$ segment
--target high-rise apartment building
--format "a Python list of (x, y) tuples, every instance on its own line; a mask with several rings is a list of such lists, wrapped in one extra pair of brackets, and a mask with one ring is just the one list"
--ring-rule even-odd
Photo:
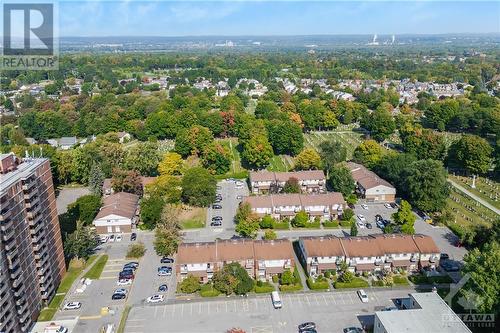
[(0, 332), (13, 333), (28, 331), (37, 317), (45, 302), (49, 302), (54, 295), (65, 270), (65, 262), (57, 212), (51, 170), (49, 160), (44, 158), (33, 158), (19, 159), (13, 154), (0, 154)]

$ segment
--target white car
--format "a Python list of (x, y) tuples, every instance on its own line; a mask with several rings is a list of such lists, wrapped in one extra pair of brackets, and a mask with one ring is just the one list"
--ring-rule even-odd
[(110, 234), (112, 235), (109, 235), (108, 241), (110, 242), (114, 242), (115, 240), (115, 238), (114, 234)]
[(100, 238), (100, 242), (102, 243), (106, 243), (108, 240), (108, 236), (105, 235), (101, 235)]
[(384, 207), (388, 209), (392, 209), (391, 205), (389, 203), (385, 203), (384, 206)]
[(359, 221), (357, 223), (357, 227), (361, 229), (365, 228), (365, 224), (363, 222)]
[(147, 298), (146, 301), (148, 303), (159, 303), (164, 301), (164, 295), (155, 294)]
[(115, 294), (125, 294), (125, 296), (128, 292), (129, 291), (123, 288), (119, 288), (115, 290), (114, 293)]
[(360, 298), (360, 299), (363, 303), (367, 303), (369, 300), (367, 295), (364, 290), (358, 290), (357, 293)]
[(124, 286), (133, 284), (132, 283), (132, 279), (121, 279), (117, 281), (117, 285), (120, 286)]
[(366, 210), (368, 210), (368, 206), (365, 204), (361, 204), (361, 207)]
[(366, 223), (366, 219), (362, 214), (358, 214), (357, 216), (360, 221), (364, 223)]
[(75, 310), (80, 308), (81, 307), (81, 303), (79, 302), (69, 302), (67, 303), (66, 303), (63, 309), (66, 310)]
[(121, 242), (122, 240), (122, 235), (117, 235), (116, 238), (116, 242)]

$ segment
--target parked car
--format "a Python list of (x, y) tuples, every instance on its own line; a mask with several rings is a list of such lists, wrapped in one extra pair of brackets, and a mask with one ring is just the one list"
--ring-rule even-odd
[(237, 195), (236, 199), (238, 200), (242, 200), (243, 196), (241, 195)]
[(365, 215), (359, 214), (357, 216), (360, 221), (362, 222), (366, 222), (366, 218), (363, 216)]
[(446, 253), (441, 253), (440, 256), (440, 260), (447, 260), (449, 259), (449, 255)]
[(130, 262), (126, 264), (125, 263), (124, 268), (125, 266), (128, 267), (133, 267), (135, 269), (139, 267), (139, 263), (137, 262)]
[(303, 332), (307, 330), (316, 329), (316, 324), (313, 322), (306, 322), (299, 325), (298, 324), (298, 328), (299, 332)]
[(115, 237), (112, 233), (111, 235), (109, 235), (108, 241), (110, 242), (114, 242), (115, 241)]
[(168, 290), (168, 288), (166, 284), (163, 284), (159, 286), (158, 291), (161, 292), (167, 292)]
[(117, 285), (119, 286), (123, 286), (132, 284), (132, 279), (120, 279), (117, 281)]
[[(165, 268), (161, 268), (161, 270), (159, 267), (158, 272), (158, 276), (171, 276), (172, 274), (172, 269), (169, 267)], [(167, 269), (168, 268), (170, 269)]]
[(361, 204), (361, 207), (366, 210), (370, 209), (367, 207), (369, 206), (365, 204)]
[(214, 221), (212, 222), (211, 222), (210, 226), (217, 227), (223, 226), (222, 225), (222, 221)]
[(116, 236), (116, 240), (117, 242), (121, 242), (122, 238), (122, 234), (121, 236), (120, 234)]
[(377, 221), (376, 224), (378, 228), (383, 229), (385, 228), (385, 223), (384, 225), (383, 221)]
[(69, 302), (65, 304), (63, 309), (66, 310), (75, 310), (81, 308), (81, 302)]
[(222, 216), (214, 216), (216, 217), (212, 217), (212, 221), (222, 221), (223, 220)]
[(363, 222), (359, 221), (356, 223), (358, 228), (362, 229), (365, 228), (365, 224)]
[(128, 293), (127, 289), (121, 288), (119, 288), (115, 290), (114, 293), (115, 294), (126, 294)]
[(343, 333), (362, 333), (364, 332), (362, 328), (356, 327), (348, 327), (343, 329)]
[(113, 294), (111, 298), (113, 299), (111, 300), (121, 300), (126, 298), (126, 294), (118, 293), (114, 293), (116, 294)]
[(160, 262), (163, 263), (174, 263), (174, 259), (172, 258), (170, 258), (165, 256), (161, 258)]
[(147, 298), (146, 301), (148, 303), (156, 303), (163, 302), (164, 300), (164, 295), (156, 294)]
[(136, 233), (132, 233), (130, 239), (130, 241), (135, 241), (137, 238), (137, 234)]
[(385, 208), (390, 209), (392, 209), (392, 207), (390, 203), (386, 203), (384, 204)]
[(383, 219), (383, 218), (380, 214), (376, 214), (375, 216), (375, 220), (376, 222), (384, 220)]
[(440, 265), (445, 271), (450, 272), (456, 272), (460, 271), (460, 267), (457, 263), (450, 261), (444, 261), (440, 263)]
[(102, 235), (99, 237), (99, 241), (102, 243), (106, 243), (108, 240), (108, 236), (106, 235)]
[(372, 224), (370, 223), (366, 223), (366, 228), (368, 229), (372, 229)]
[(212, 209), (222, 209), (222, 206), (219, 204), (213, 204), (212, 207)]
[(364, 290), (360, 289), (362, 290), (358, 290), (357, 293), (360, 299), (363, 303), (367, 303), (369, 300), (368, 296), (367, 295)]
[(398, 205), (395, 203), (390, 203), (390, 206), (394, 209), (398, 208)]

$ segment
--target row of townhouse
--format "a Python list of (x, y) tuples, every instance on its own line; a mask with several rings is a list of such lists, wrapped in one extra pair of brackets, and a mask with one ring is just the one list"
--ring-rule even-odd
[(410, 271), (415, 271), (426, 267), (434, 268), (439, 266), (440, 251), (431, 237), (423, 235), (382, 234), (378, 235), (340, 238), (335, 236), (303, 237), (299, 238), (299, 257), (307, 269), (307, 273), (312, 276), (322, 274), (328, 270), (337, 270), (344, 261), (347, 265), (352, 272), (370, 272), (400, 268)]
[(255, 196), (251, 196), (243, 198), (243, 203), (249, 204), (253, 213), (261, 217), (269, 215), (276, 219), (293, 218), (299, 211), (305, 211), (311, 220), (319, 217), (321, 221), (329, 221), (339, 218), (343, 213), (346, 203), (341, 193), (337, 192), (330, 192), (321, 194), (284, 194)]
[(223, 268), (225, 264), (237, 262), (246, 269), (250, 277), (263, 280), (272, 278), (273, 275), (280, 274), (289, 269), (293, 271), (294, 267), (294, 255), (291, 242), (287, 239), (271, 240), (272, 241), (243, 239), (241, 240), (216, 240), (215, 242), (193, 243), (181, 243), (178, 249), (176, 265), (176, 271), (178, 282), (190, 275), (198, 277), (201, 282), (205, 283), (213, 277), (214, 272)]
[(294, 178), (296, 179), (303, 193), (322, 193), (326, 192), (326, 178), (322, 170), (307, 170), (309, 171), (285, 172), (274, 172), (266, 171), (250, 172), (249, 177), (251, 193), (255, 194), (272, 193), (278, 193), (282, 191), (287, 181)]

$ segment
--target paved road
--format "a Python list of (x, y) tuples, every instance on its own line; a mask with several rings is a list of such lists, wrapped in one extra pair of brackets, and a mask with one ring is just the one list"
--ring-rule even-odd
[(68, 205), (74, 202), (80, 197), (84, 195), (90, 194), (89, 188), (84, 187), (77, 188), (64, 188), (60, 190), (58, 195), (56, 199), (56, 204), (57, 210), (59, 215), (65, 213)]
[(462, 186), (453, 181), (449, 179), (448, 178), (448, 182), (451, 184), (456, 188), (469, 196), (475, 200), (491, 210), (497, 214), (500, 215), (500, 209), (498, 209), (489, 203), (478, 196), (472, 193)]
[(366, 289), (369, 299), (369, 303), (361, 303), (355, 291), (337, 291), (314, 293), (282, 294), (283, 309), (275, 310), (272, 306), (269, 294), (246, 298), (235, 297), (181, 302), (148, 306), (135, 307), (131, 310), (125, 329), (125, 333), (153, 333), (166, 332), (168, 327), (168, 332), (223, 332), (232, 327), (239, 327), (248, 332), (265, 332), (269, 333), (278, 332), (294, 332), (300, 323), (308, 321), (315, 321), (320, 332), (341, 332), (344, 327), (355, 326), (361, 327), (362, 323), (368, 324), (373, 322), (373, 312), (394, 304), (393, 299), (407, 297), (408, 293), (413, 292), (413, 289), (395, 290), (386, 290)]

